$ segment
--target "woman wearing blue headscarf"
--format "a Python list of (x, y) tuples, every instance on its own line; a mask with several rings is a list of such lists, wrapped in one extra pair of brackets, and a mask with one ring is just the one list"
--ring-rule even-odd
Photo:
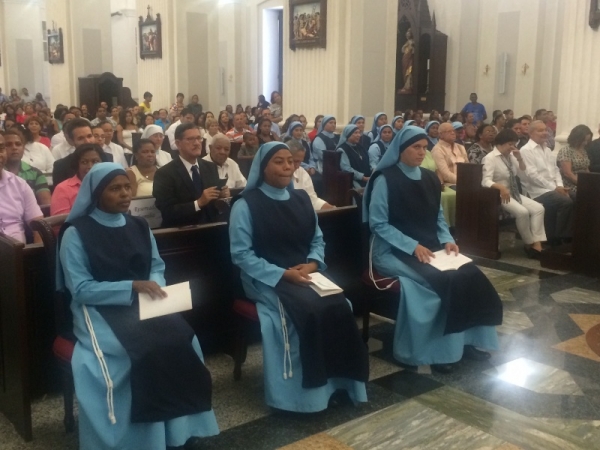
[(404, 123), (404, 127), (413, 126), (415, 126), (415, 120), (414, 120), (410, 119), (412, 120), (408, 120)]
[(198, 445), (199, 437), (216, 435), (219, 431), (211, 405), (211, 375), (204, 366), (202, 351), (191, 327), (178, 315), (165, 316), (143, 321), (139, 319), (138, 293), (144, 293), (159, 301), (169, 301), (161, 287), (165, 285), (164, 264), (158, 253), (155, 241), (144, 219), (127, 215), (131, 197), (130, 181), (122, 167), (114, 163), (99, 163), (94, 166), (83, 180), (74, 205), (60, 234), (57, 261), (57, 288), (70, 296), (73, 316), (73, 333), (77, 339), (71, 363), (79, 409), (79, 448), (94, 450), (136, 448), (163, 450), (167, 447)]
[(378, 131), (377, 130), (382, 126), (386, 124), (387, 124), (387, 116), (384, 112), (380, 112), (375, 115), (373, 122), (372, 128), (368, 135), (372, 143), (373, 142), (374, 142), (378, 135)]
[(403, 128), (404, 124), (404, 117), (402, 116), (395, 116), (392, 121), (391, 125), (394, 131), (394, 134), (398, 132)]
[(368, 149), (371, 144), (371, 140), (368, 135), (369, 134), (364, 133), (365, 125), (365, 117), (361, 115), (357, 115), (352, 117), (349, 124), (352, 124), (357, 126), (361, 132), (361, 138), (359, 143), (363, 148)]
[(427, 135), (428, 144), (427, 147), (430, 152), (437, 143), (438, 143), (439, 139), (439, 127), (440, 123), (434, 120), (427, 123), (425, 127), (425, 132)]
[(310, 145), (304, 138), (304, 128), (301, 122), (295, 121), (290, 124), (286, 133), (284, 136), (283, 142), (286, 143), (289, 141), (294, 141), (301, 145), (305, 150), (305, 159), (301, 166), (305, 169), (312, 175), (314, 174), (315, 170), (315, 166), (312, 160), (311, 156)]
[(465, 357), (481, 361), (489, 358), (489, 354), (475, 348), (497, 349), (498, 341), (495, 326), (502, 323), (502, 304), (492, 285), (473, 263), (465, 264), (457, 270), (441, 271), (428, 264), (434, 252), (445, 249), (446, 253), (458, 253), (458, 248), (449, 232), (440, 204), (441, 183), (435, 173), (419, 167), (425, 156), (427, 141), (423, 128), (408, 126), (397, 134), (370, 180), (365, 192), (363, 206), (363, 221), (368, 222), (372, 235), (372, 264), (382, 276), (399, 279), (401, 286), (400, 301), (394, 336), (394, 357), (402, 363), (410, 365), (431, 365), (434, 370), (444, 373), (453, 371), (452, 364)]
[(325, 116), (322, 120), (319, 126), (317, 135), (312, 144), (312, 159), (318, 173), (322, 173), (323, 169), (323, 152), (326, 150), (335, 150), (339, 141), (340, 135), (335, 134), (336, 126), (336, 119), (332, 116)]
[(370, 146), (368, 152), (369, 158), (369, 162), (371, 170), (375, 170), (381, 158), (385, 153), (391, 142), (394, 136), (394, 131), (392, 126), (387, 124), (380, 127), (378, 132), (378, 136), (374, 143)]
[(349, 172), (353, 174), (353, 187), (358, 188), (365, 187), (371, 174), (371, 168), (369, 164), (369, 156), (366, 149), (359, 144), (362, 133), (357, 126), (352, 124), (346, 126), (341, 134), (339, 143), (336, 150), (341, 153), (340, 165), (340, 169), (345, 172)]
[(310, 200), (306, 191), (293, 189), (292, 178), (294, 170), (293, 157), (286, 145), (281, 143), (270, 143), (262, 146), (254, 159), (245, 190), (232, 207), (230, 219), (230, 236), (232, 260), (241, 270), (242, 283), (247, 296), (256, 303), (261, 325), (265, 382), (266, 403), (274, 408), (298, 412), (314, 412), (326, 409), (331, 395), (338, 389), (346, 390), (354, 402), (366, 402), (365, 382), (368, 378), (368, 355), (361, 339), (349, 304), (342, 294), (321, 297), (309, 286), (311, 273), (325, 271), (323, 236)]

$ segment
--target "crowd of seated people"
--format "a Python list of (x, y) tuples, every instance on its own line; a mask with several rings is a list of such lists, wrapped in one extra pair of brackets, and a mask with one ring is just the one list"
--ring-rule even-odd
[[(372, 123), (357, 113), (340, 133), (333, 115), (318, 115), (310, 131), (302, 114), (283, 115), (282, 96), (274, 91), (269, 102), (261, 95), (255, 108), (228, 105), (216, 116), (204, 110), (196, 94), (188, 104), (180, 93), (172, 106), (153, 110), (151, 92), (145, 92), (141, 104), (130, 108), (101, 104), (92, 118), (86, 105), (69, 108), (60, 104), (52, 114), (40, 97), (26, 102), (27, 92), (0, 95), (0, 231), (25, 243), (29, 222), (42, 216), (42, 207), (49, 206), (50, 215), (69, 214), (60, 252), (62, 286), (73, 294), (76, 326), (83, 350), (72, 366), (101, 362), (88, 344), (86, 321), (98, 322), (96, 332), (106, 338), (113, 323), (93, 310), (88, 321), (86, 307), (97, 305), (110, 276), (116, 303), (129, 306), (132, 291), (162, 297), (164, 265), (143, 222), (123, 214), (132, 197), (153, 197), (164, 227), (181, 227), (219, 221), (216, 199), (230, 198), (233, 190), (244, 190), (232, 201), (230, 232), (232, 262), (240, 268), (246, 296), (256, 303), (263, 330), (266, 403), (276, 408), (301, 412), (322, 411), (334, 390), (345, 389), (355, 403), (367, 401), (364, 381), (368, 380), (368, 364), (352, 313), (344, 296), (333, 297), (326, 307), (311, 310), (326, 324), (335, 316), (336, 327), (325, 326), (317, 350), (353, 361), (334, 378), (323, 378), (316, 369), (330, 361), (308, 359), (296, 350), (310, 344), (300, 323), (307, 318), (301, 305), (319, 303), (312, 290), (299, 289), (310, 281), (310, 273), (324, 271), (324, 240), (314, 212), (336, 208), (322, 198), (324, 151), (339, 152), (341, 171), (351, 173), (354, 188), (364, 189), (363, 217), (372, 233), (371, 263), (380, 275), (402, 281), (397, 327), (414, 331), (394, 336), (394, 358), (407, 365), (429, 364), (439, 373), (449, 373), (462, 357), (484, 361), (498, 345), (494, 327), (501, 322), (502, 310), (499, 298), (483, 274), (472, 263), (443, 277), (426, 266), (434, 251), (460, 252), (451, 233), (455, 224), (458, 163), (480, 164), (482, 168), (482, 186), (498, 191), (502, 209), (514, 217), (527, 256), (538, 259), (546, 242), (555, 245), (570, 240), (579, 173), (600, 170), (600, 140), (592, 141), (593, 132), (583, 124), (572, 129), (565, 146), (553, 154), (556, 116), (545, 110), (515, 118), (513, 110), (493, 111), (491, 123), (475, 93), (460, 113), (411, 111), (375, 114)], [(185, 419), (202, 425), (191, 430), (176, 426), (180, 435), (125, 421), (123, 435), (129, 439), (166, 433), (177, 446), (192, 436), (206, 436), (219, 432), (211, 408), (197, 405)], [(104, 258), (121, 259), (140, 256), (147, 260), (146, 272), (132, 273), (107, 273), (94, 263)], [(75, 379), (76, 391), (96, 408), (104, 401), (102, 377), (79, 377)], [(100, 442), (107, 428), (80, 409), (80, 432)], [(134, 375), (136, 361), (129, 368), (125, 351), (118, 358), (108, 354), (106, 359)], [(438, 317), (443, 301), (457, 305), (443, 327)], [(192, 350), (194, 359), (203, 360), (199, 345), (177, 341), (177, 348)], [(103, 248), (88, 245), (91, 237), (115, 241)], [(108, 405), (111, 414), (123, 414), (123, 404)], [(251, 160), (250, 172), (244, 175), (238, 161)], [(94, 287), (87, 293), (80, 289), (81, 279)], [(117, 382), (114, 388), (127, 397), (127, 388)], [(39, 242), (39, 236), (29, 232), (29, 242)], [(285, 322), (285, 314), (294, 316), (293, 324)], [(468, 290), (455, 289), (468, 284)]]

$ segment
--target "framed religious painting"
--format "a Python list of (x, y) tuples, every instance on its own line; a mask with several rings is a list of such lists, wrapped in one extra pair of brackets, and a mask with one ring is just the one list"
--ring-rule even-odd
[(589, 24), (593, 29), (597, 29), (600, 24), (600, 1), (598, 0), (590, 0), (590, 5)]
[(298, 48), (326, 48), (327, 22), (327, 0), (289, 0), (289, 7), (290, 49), (295, 50)]
[(62, 28), (56, 29), (53, 25), (53, 28), (47, 30), (47, 37), (48, 59), (49, 64), (64, 64), (64, 56), (63, 35)]
[(162, 41), (161, 18), (157, 12), (155, 20), (151, 14), (151, 9), (148, 5), (148, 13), (145, 21), (141, 15), (139, 18), (139, 39), (140, 57), (141, 59), (152, 58), (162, 58)]

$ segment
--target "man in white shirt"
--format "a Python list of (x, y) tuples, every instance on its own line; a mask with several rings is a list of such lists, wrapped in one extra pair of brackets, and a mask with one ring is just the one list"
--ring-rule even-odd
[(119, 145), (111, 141), (114, 134), (114, 129), (112, 124), (108, 121), (104, 121), (99, 124), (103, 132), (103, 149), (105, 153), (113, 154), (113, 161), (122, 165), (126, 170), (129, 166), (125, 154), (124, 149)]
[(533, 121), (529, 127), (530, 141), (521, 148), (521, 155), (526, 166), (526, 175), (522, 180), (522, 185), (530, 197), (544, 206), (545, 210), (545, 228), (548, 241), (553, 244), (559, 243), (561, 239), (568, 239), (572, 237), (573, 203), (569, 195), (568, 189), (563, 187), (562, 177), (556, 163), (556, 157), (546, 145), (547, 135), (547, 127), (543, 121)]
[(231, 189), (237, 189), (244, 188), (248, 182), (241, 172), (237, 163), (229, 157), (231, 146), (229, 138), (224, 135), (219, 133), (214, 136), (210, 148), (210, 153), (202, 159), (216, 163), (220, 179), (226, 180), (226, 186)]
[(172, 124), (165, 133), (166, 137), (168, 137), (171, 150), (178, 150), (175, 137), (175, 132), (178, 126), (182, 124), (189, 123), (194, 123), (195, 118), (191, 110), (192, 109), (184, 108), (181, 113), (180, 119)]
[(306, 191), (310, 198), (314, 211), (333, 209), (336, 207), (319, 198), (315, 192), (312, 180), (306, 169), (302, 168), (300, 164), (304, 161), (305, 155), (305, 150), (303, 146), (297, 142), (289, 141), (287, 144), (292, 154), (295, 167), (295, 171), (293, 175), (294, 189), (302, 189)]
[(107, 111), (104, 107), (99, 107), (97, 110), (96, 114), (96, 118), (91, 121), (91, 125), (94, 126), (98, 125), (103, 122), (107, 121), (109, 122), (116, 128), (117, 124), (115, 123), (114, 122), (112, 118), (107, 117)]
[(226, 133), (227, 138), (232, 142), (242, 142), (244, 134), (251, 131), (250, 129), (246, 128), (246, 122), (247, 116), (243, 111), (242, 113), (235, 114), (234, 119), (234, 127)]
[(64, 132), (66, 124), (70, 121), (76, 118), (74, 114), (70, 112), (66, 112), (61, 116), (62, 124), (63, 128), (61, 132), (54, 135), (51, 140), (51, 149), (59, 145), (67, 142)]

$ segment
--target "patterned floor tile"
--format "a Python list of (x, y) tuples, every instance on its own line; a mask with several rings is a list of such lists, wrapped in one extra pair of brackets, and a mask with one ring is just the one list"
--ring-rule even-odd
[(590, 359), (594, 361), (600, 362), (600, 355), (593, 350), (596, 349), (597, 345), (596, 338), (591, 343), (588, 337), (588, 333), (600, 323), (600, 315), (569, 314), (569, 317), (577, 324), (584, 334), (553, 346), (553, 348), (575, 355)]
[(324, 433), (320, 433), (292, 444), (280, 448), (280, 450), (352, 450), (352, 447), (348, 446), (336, 439)]
[(354, 450), (415, 449), (464, 450), (495, 449), (505, 443), (501, 440), (484, 432), (422, 405), (416, 399), (403, 403), (397, 404), (370, 415), (339, 426), (326, 433), (344, 443)]
[(559, 303), (572, 304), (595, 304), (600, 305), (600, 292), (587, 290), (582, 288), (576, 287), (572, 288), (553, 293), (551, 296), (555, 301)]
[(542, 394), (573, 395), (583, 395), (583, 393), (570, 374), (564, 370), (553, 367), (525, 358), (520, 358), (485, 371), (483, 373), (490, 375), (508, 383)]
[(524, 275), (520, 275), (482, 266), (478, 266), (482, 272), (486, 275), (492, 284), (496, 289), (502, 301), (516, 301), (510, 291), (511, 289), (535, 282), (539, 281), (536, 277)]
[(496, 327), (497, 331), (501, 333), (510, 335), (524, 330), (530, 328), (534, 326), (529, 318), (526, 313), (513, 311), (505, 310), (503, 314), (503, 320), (502, 325)]

